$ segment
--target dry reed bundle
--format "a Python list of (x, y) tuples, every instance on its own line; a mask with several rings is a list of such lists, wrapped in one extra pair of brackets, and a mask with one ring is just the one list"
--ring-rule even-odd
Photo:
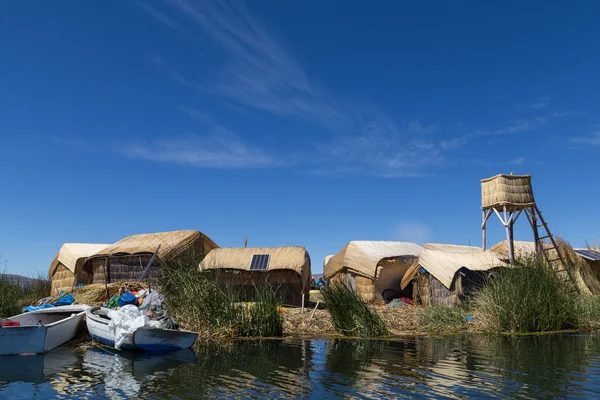
[[(74, 288), (73, 293), (76, 303), (85, 304), (92, 306), (96, 306), (104, 304), (108, 301), (106, 293), (106, 286), (103, 284), (90, 284), (92, 285), (83, 286)], [(127, 291), (137, 291), (148, 288), (146, 284), (138, 282), (118, 282), (114, 283), (108, 284), (109, 298), (116, 295), (119, 295)]]
[(577, 255), (570, 244), (563, 239), (557, 237), (557, 243), (566, 262), (572, 268), (577, 281), (576, 283), (578, 287), (582, 288), (584, 294), (600, 295), (600, 282), (586, 261)]
[(519, 206), (517, 207), (532, 206), (535, 202), (531, 182), (531, 175), (525, 175), (521, 176), (513, 175), (507, 175), (501, 174), (493, 177), (481, 180), (482, 198), (482, 208), (488, 208), (505, 205), (510, 209), (510, 206)]
[(585, 241), (585, 245), (588, 250), (600, 251), (600, 242), (599, 242), (595, 240), (591, 241)]

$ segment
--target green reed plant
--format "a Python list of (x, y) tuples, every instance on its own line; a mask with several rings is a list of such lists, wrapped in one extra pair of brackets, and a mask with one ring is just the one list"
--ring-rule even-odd
[(590, 302), (591, 296), (581, 295), (564, 270), (560, 270), (537, 258), (522, 259), (513, 267), (500, 270), (482, 287), (474, 297), (473, 304), (478, 317), (488, 329), (495, 331), (526, 332), (538, 332), (574, 328), (581, 326), (586, 318), (595, 315), (596, 307)]
[(348, 336), (374, 337), (387, 335), (388, 333), (385, 323), (379, 314), (371, 308), (346, 285), (340, 284), (332, 284), (321, 289), (321, 292), (327, 309), (331, 315), (333, 324), (337, 331)]
[(424, 308), (419, 318), (419, 322), (422, 329), (426, 331), (452, 331), (465, 329), (467, 327), (468, 323), (461, 309), (456, 307), (444, 306), (433, 306)]
[(19, 314), (21, 308), (19, 302), (23, 295), (23, 290), (20, 284), (12, 282), (0, 275), (0, 318), (5, 318)]
[(283, 332), (282, 307), (282, 301), (277, 292), (270, 284), (254, 286), (253, 302), (241, 302), (241, 294), (230, 287), (224, 287), (220, 283), (217, 273), (198, 271), (198, 262), (179, 262), (171, 265), (165, 265), (161, 268), (160, 289), (166, 298), (166, 305), (170, 314), (185, 328), (201, 333), (204, 338), (251, 336), (282, 336)]

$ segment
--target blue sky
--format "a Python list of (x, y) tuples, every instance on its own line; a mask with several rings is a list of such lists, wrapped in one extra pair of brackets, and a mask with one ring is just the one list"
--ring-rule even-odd
[[(599, 166), (600, 134), (599, 96), (600, 45), (599, 4), (592, 2), (478, 2), (474, 1), (366, 2), (115, 1), (4, 2), (0, 14), (0, 130), (2, 155), (0, 159), (0, 240), (1, 268), (16, 273), (44, 272), (63, 242), (113, 242), (131, 234), (180, 229), (200, 229), (221, 246), (241, 246), (246, 236), (251, 247), (301, 245), (310, 251), (314, 272), (320, 272), (324, 255), (337, 252), (349, 240), (398, 240), (480, 245), (480, 179), (500, 173), (532, 174), (536, 199), (552, 229), (579, 247), (586, 240), (600, 239), (597, 174)], [(495, 220), (488, 229), (491, 244), (502, 238), (503, 227)], [(518, 226), (516, 239), (530, 239), (525, 219)]]

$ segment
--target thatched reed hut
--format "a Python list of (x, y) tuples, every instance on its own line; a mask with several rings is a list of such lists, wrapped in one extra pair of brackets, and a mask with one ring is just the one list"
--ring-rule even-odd
[(104, 244), (74, 243), (66, 243), (61, 246), (59, 251), (51, 263), (49, 268), (48, 275), (52, 281), (52, 295), (56, 295), (62, 290), (67, 291), (71, 291), (73, 287), (80, 283), (86, 284), (91, 283), (91, 276), (82, 269), (86, 258), (91, 256), (108, 245)]
[(425, 244), (418, 259), (404, 276), (400, 287), (404, 289), (413, 285), (413, 300), (416, 304), (428, 306), (433, 305), (440, 305), (457, 306), (483, 284), (485, 278), (493, 269), (509, 266), (493, 252), (484, 250), (478, 247), (437, 244)]
[(501, 174), (493, 177), (481, 180), (482, 198), (482, 209), (486, 209), (498, 207), (502, 208), (506, 205), (507, 211), (511, 211), (534, 206), (535, 204), (531, 182), (531, 175), (513, 175)]
[(324, 269), (326, 265), (329, 261), (334, 255), (335, 254), (333, 254), (329, 255), (326, 255), (324, 259), (323, 267)]
[[(356, 293), (366, 301), (389, 300), (402, 296), (400, 282), (406, 272), (421, 253), (421, 247), (413, 243), (389, 241), (351, 241), (336, 254), (328, 260), (324, 268), (324, 277), (332, 283), (341, 282), (347, 284), (354, 289)], [(403, 293), (408, 296), (411, 293)]]
[(252, 301), (256, 292), (256, 287), (266, 284), (272, 285), (282, 297), (285, 305), (301, 306), (303, 297), (305, 304), (308, 304), (311, 284), (311, 263), (309, 255), (305, 248), (296, 246), (289, 246), (285, 247), (265, 248), (219, 248), (209, 253), (199, 265), (200, 271), (218, 271), (219, 282), (224, 288), (232, 290), (244, 301)]
[[(98, 251), (84, 262), (84, 272), (90, 275), (92, 283), (107, 283), (138, 280), (156, 250), (160, 246), (156, 259), (151, 267), (151, 271), (158, 271), (162, 264), (169, 262), (187, 262), (196, 263), (212, 250), (218, 247), (209, 237), (196, 230), (182, 230), (175, 231), (133, 235), (123, 239)], [(157, 274), (151, 272), (153, 278), (157, 278)]]
[(600, 251), (595, 250), (591, 249), (574, 249), (574, 251), (579, 257), (583, 259), (596, 278), (600, 280)]

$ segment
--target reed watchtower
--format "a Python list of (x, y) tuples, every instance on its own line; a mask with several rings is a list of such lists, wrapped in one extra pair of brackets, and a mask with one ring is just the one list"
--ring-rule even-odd
[[(520, 215), (524, 212), (533, 231), (536, 253), (543, 256), (550, 263), (560, 261), (571, 278), (575, 282), (570, 266), (566, 262), (556, 241), (535, 202), (531, 181), (531, 175), (511, 175), (502, 174), (481, 180), (482, 196), (482, 247), (486, 250), (486, 224), (492, 213), (496, 214), (505, 227), (508, 246), (508, 251), (510, 263), (514, 263), (514, 244), (513, 227)], [(558, 257), (550, 260), (549, 254)], [(543, 228), (541, 237), (539, 228)]]

